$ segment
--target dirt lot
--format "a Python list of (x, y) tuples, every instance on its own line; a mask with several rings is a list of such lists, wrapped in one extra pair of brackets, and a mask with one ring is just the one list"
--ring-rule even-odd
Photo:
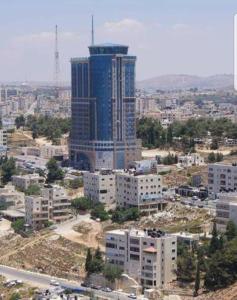
[(0, 249), (0, 263), (29, 270), (36, 271), (49, 274), (49, 275), (72, 279), (77, 279), (84, 276), (84, 264), (86, 252), (86, 246), (81, 244), (72, 242), (52, 232), (44, 231), (29, 238), (23, 238), (15, 234), (10, 235), (7, 237), (1, 238)]

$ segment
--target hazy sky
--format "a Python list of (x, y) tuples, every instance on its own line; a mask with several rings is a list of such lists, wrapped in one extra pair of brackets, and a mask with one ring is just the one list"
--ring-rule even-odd
[(92, 13), (94, 14), (95, 30), (95, 43), (106, 42), (122, 43), (130, 45), (129, 52), (137, 56), (137, 80), (164, 74), (186, 74), (207, 75), (221, 73), (233, 73), (233, 23), (234, 15), (237, 11), (237, 0), (0, 0), (0, 81), (17, 81), (34, 80), (49, 81), (53, 80), (54, 58), (54, 27), (57, 23), (59, 27), (60, 74), (61, 80), (70, 80), (70, 65), (69, 61), (71, 57), (88, 55), (88, 46), (90, 42), (90, 18)]

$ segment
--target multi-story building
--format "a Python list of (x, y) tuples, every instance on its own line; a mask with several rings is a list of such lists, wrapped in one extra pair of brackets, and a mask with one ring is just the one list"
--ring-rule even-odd
[(177, 240), (176, 236), (169, 235), (164, 233), (159, 230), (144, 230), (144, 231), (134, 229), (130, 230), (114, 230), (106, 233), (106, 257), (109, 263), (116, 265), (123, 269), (123, 271), (133, 278), (144, 287), (161, 287), (176, 279), (175, 270), (176, 270), (177, 248)]
[(116, 174), (116, 199), (118, 207), (123, 207), (127, 208), (132, 207), (136, 207), (145, 212), (150, 213), (154, 213), (160, 210), (163, 210), (167, 203), (162, 196), (162, 175), (152, 174), (140, 175), (133, 171), (128, 171), (130, 172)]
[(14, 186), (10, 183), (6, 185), (5, 184), (4, 188), (0, 188), (0, 205), (4, 207), (8, 207), (10, 206), (16, 208), (20, 208), (24, 206), (24, 193), (22, 192), (17, 191)]
[(193, 153), (186, 155), (182, 155), (178, 157), (178, 162), (182, 167), (186, 167), (197, 166), (203, 165), (205, 164), (204, 159), (199, 153)]
[(237, 190), (237, 165), (235, 164), (230, 165), (232, 164), (214, 163), (216, 164), (209, 164), (208, 167), (208, 188), (209, 194), (215, 196), (220, 192), (233, 192)]
[(71, 63), (72, 93), (71, 113), (72, 111), (72, 125), (70, 141), (70, 159), (71, 163), (75, 168), (93, 171), (103, 168), (114, 169), (122, 169), (126, 167), (130, 161), (141, 160), (141, 143), (136, 138), (136, 132), (135, 65), (136, 57), (128, 55), (128, 46), (109, 44), (102, 44), (89, 46), (90, 57), (86, 58), (72, 58)]
[(64, 221), (68, 219), (70, 215), (70, 210), (71, 202), (64, 188), (55, 185), (53, 186), (47, 186), (43, 188), (41, 192), (41, 196), (25, 196), (25, 209), (26, 213), (25, 218), (27, 223), (34, 229), (39, 229), (45, 226), (46, 221), (59, 222)]
[(217, 230), (223, 232), (225, 232), (227, 223), (231, 220), (237, 225), (237, 193), (235, 192), (232, 192), (228, 193), (222, 193), (218, 194), (218, 199), (216, 205), (216, 220)]
[(26, 190), (30, 185), (43, 185), (45, 181), (45, 178), (40, 176), (38, 173), (33, 173), (35, 174), (17, 175), (13, 175), (12, 178), (12, 184), (16, 187), (22, 190)]
[(92, 201), (96, 202), (100, 202), (105, 204), (108, 205), (115, 203), (115, 174), (114, 172), (110, 170), (103, 169), (95, 173), (86, 172), (83, 174), (84, 190), (84, 194), (85, 196), (90, 198)]

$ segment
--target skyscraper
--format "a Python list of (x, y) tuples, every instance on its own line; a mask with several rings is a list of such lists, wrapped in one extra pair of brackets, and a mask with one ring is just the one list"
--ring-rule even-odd
[(136, 57), (128, 55), (128, 46), (111, 44), (89, 45), (90, 56), (87, 58), (75, 58), (71, 59), (72, 108), (72, 125), (70, 141), (70, 157), (71, 163), (75, 168), (89, 170), (97, 170), (103, 168), (126, 168), (129, 161), (141, 159), (141, 148), (140, 141), (136, 139), (135, 86), (135, 67)]

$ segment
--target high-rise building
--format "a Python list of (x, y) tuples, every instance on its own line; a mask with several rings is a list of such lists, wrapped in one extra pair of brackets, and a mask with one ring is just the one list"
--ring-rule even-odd
[(72, 125), (70, 141), (70, 158), (72, 165), (76, 168), (94, 171), (103, 168), (119, 169), (126, 168), (130, 161), (139, 160), (141, 155), (141, 146), (140, 141), (136, 139), (135, 84), (135, 67), (136, 57), (128, 55), (128, 46), (109, 44), (102, 44), (89, 46), (90, 56), (87, 58), (75, 58), (71, 59), (72, 97)]

